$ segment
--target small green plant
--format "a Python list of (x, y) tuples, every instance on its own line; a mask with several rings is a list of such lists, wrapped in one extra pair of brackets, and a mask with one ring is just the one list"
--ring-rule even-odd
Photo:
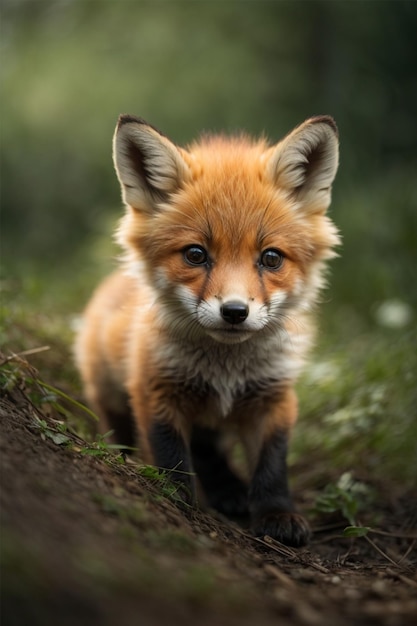
[(95, 421), (98, 421), (98, 417), (87, 407), (62, 391), (51, 385), (45, 382), (40, 378), (36, 369), (26, 361), (24, 357), (30, 354), (41, 352), (49, 348), (44, 347), (26, 351), (8, 356), (0, 355), (0, 389), (5, 393), (11, 393), (16, 389), (25, 395), (28, 400), (37, 408), (49, 407), (55, 412), (65, 418), (69, 417), (72, 413), (64, 406), (63, 401), (71, 407), (74, 407), (87, 415)]
[(43, 392), (40, 398), (40, 404), (49, 404), (59, 413), (64, 417), (68, 417), (70, 413), (58, 399), (65, 400), (68, 404), (73, 406), (85, 413), (95, 421), (98, 421), (98, 417), (86, 406), (60, 390), (46, 383), (39, 378), (33, 379), (28, 378), (26, 382), (36, 384), (41, 388)]
[(44, 441), (48, 438), (53, 441), (56, 445), (66, 445), (70, 444), (72, 440), (66, 433), (66, 425), (61, 422), (55, 422), (54, 427), (51, 426), (46, 420), (38, 418), (39, 417), (35, 416), (35, 423), (40, 432), (41, 437)]
[[(92, 456), (106, 460), (111, 454), (112, 460), (122, 463), (124, 462), (124, 452), (130, 450), (134, 450), (134, 448), (117, 444), (111, 444), (108, 440), (112, 435), (114, 431), (110, 430), (104, 434), (98, 434), (97, 438), (94, 442), (85, 444), (80, 450), (81, 454)], [(116, 450), (119, 454), (113, 454)]]
[(324, 490), (317, 498), (313, 510), (316, 513), (339, 513), (350, 523), (343, 531), (343, 536), (354, 537), (364, 536), (372, 529), (368, 527), (357, 524), (357, 513), (367, 505), (371, 499), (372, 494), (368, 486), (361, 482), (355, 481), (350, 472), (346, 472), (341, 476), (336, 484), (332, 483), (328, 484)]
[(161, 497), (167, 498), (183, 505), (189, 506), (182, 495), (182, 492), (187, 500), (191, 499), (191, 495), (184, 485), (179, 485), (178, 482), (174, 481), (171, 476), (173, 472), (178, 473), (184, 473), (177, 469), (168, 470), (149, 465), (143, 465), (138, 467), (138, 473), (143, 477), (149, 480), (157, 486)]

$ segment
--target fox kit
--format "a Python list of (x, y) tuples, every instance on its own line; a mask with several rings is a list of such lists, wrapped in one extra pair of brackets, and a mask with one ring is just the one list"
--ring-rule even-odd
[[(244, 137), (207, 136), (183, 150), (141, 119), (123, 114), (119, 119), (114, 138), (114, 161), (126, 209), (116, 237), (126, 253), (126, 267), (110, 276), (97, 290), (87, 308), (75, 350), (88, 401), (120, 444), (139, 447), (142, 460), (169, 471), (184, 498), (194, 502), (196, 476), (208, 505), (228, 515), (250, 514), (251, 528), (256, 535), (266, 534), (288, 545), (301, 546), (309, 539), (309, 525), (294, 509), (288, 487), (286, 459), (288, 438), (297, 416), (297, 400), (293, 387), (315, 334), (310, 312), (322, 287), (325, 261), (335, 255), (332, 249), (339, 241), (337, 230), (326, 215), (338, 162), (338, 134), (334, 120), (327, 116), (309, 118), (274, 146)], [(247, 456), (249, 480), (245, 482), (232, 471), (224, 443), (230, 433), (240, 438)]]

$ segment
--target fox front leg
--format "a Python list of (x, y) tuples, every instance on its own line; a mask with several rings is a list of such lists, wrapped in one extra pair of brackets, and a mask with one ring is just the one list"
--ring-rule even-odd
[(162, 471), (167, 471), (169, 479), (178, 486), (178, 494), (183, 501), (188, 504), (192, 504), (195, 500), (195, 487), (190, 455), (187, 444), (182, 434), (172, 423), (157, 420), (152, 423), (149, 434), (149, 443), (153, 459), (153, 464)]
[(249, 493), (249, 507), (251, 515), (252, 529), (253, 533), (258, 536), (267, 535), (289, 546), (297, 547), (307, 544), (310, 535), (310, 531), (307, 521), (300, 515), (295, 512), (288, 486), (287, 469), (287, 446), (288, 436), (285, 430), (276, 429), (263, 444), (258, 458), (258, 462), (251, 483)]

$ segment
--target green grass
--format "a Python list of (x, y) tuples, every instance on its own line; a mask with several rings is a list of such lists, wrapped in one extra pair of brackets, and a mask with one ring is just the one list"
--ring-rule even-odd
[(350, 325), (351, 335), (341, 323), (341, 335), (337, 339), (325, 336), (313, 355), (311, 362), (298, 386), (300, 401), (300, 417), (293, 443), (292, 452), (294, 460), (301, 461), (307, 457), (331, 461), (332, 468), (342, 471), (352, 471), (355, 475), (390, 481), (403, 481), (411, 486), (417, 474), (417, 456), (416, 452), (417, 430), (416, 414), (417, 400), (417, 334), (415, 328), (385, 328), (378, 326), (356, 333)]

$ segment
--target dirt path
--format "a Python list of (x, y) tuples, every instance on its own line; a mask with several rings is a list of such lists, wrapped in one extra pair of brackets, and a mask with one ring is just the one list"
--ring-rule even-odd
[(413, 532), (413, 503), (406, 499), (381, 506), (382, 527), (390, 530), (391, 535), (372, 539), (374, 546), (364, 539), (341, 539), (334, 531), (318, 532), (308, 550), (289, 549), (267, 538), (255, 539), (238, 527), (205, 513), (181, 508), (161, 493), (165, 487), (153, 477), (144, 477), (134, 463), (121, 463), (119, 458), (90, 448), (79, 438), (60, 431), (56, 424), (32, 406), (23, 392), (16, 391), (0, 400), (1, 439), (2, 614), (4, 626), (72, 626), (177, 625), (233, 625), (327, 626), (364, 625), (403, 626), (417, 623), (416, 541), (408, 538)]

